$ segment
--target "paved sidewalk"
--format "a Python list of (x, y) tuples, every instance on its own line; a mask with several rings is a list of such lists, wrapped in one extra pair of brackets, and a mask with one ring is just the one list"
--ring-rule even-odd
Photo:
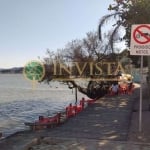
[(139, 143), (125, 142), (116, 141), (104, 140), (97, 140), (79, 139), (59, 139), (45, 138), (41, 144), (33, 146), (33, 150), (149, 150), (150, 148), (150, 144), (143, 144)]
[(71, 118), (63, 125), (55, 129), (52, 129), (49, 133), (48, 131), (47, 136), (54, 137), (76, 138), (97, 139), (95, 140), (102, 139), (113, 140), (126, 141), (128, 136), (128, 132), (130, 124), (133, 100), (129, 98), (132, 95), (119, 95), (117, 96), (112, 96), (114, 97), (107, 96), (96, 101), (96, 103), (88, 107), (75, 117)]
[(130, 126), (128, 140), (134, 142), (146, 143), (150, 143), (150, 94), (148, 90), (147, 84), (145, 82), (143, 85), (143, 90), (142, 107), (142, 132), (139, 132), (139, 98), (140, 100), (139, 95), (139, 90), (137, 94), (138, 96), (138, 97), (135, 104), (134, 105), (131, 121), (131, 125)]

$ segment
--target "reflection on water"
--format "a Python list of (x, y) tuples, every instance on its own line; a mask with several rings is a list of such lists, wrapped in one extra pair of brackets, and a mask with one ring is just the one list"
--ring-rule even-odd
[[(64, 110), (64, 109), (68, 104), (72, 102), (73, 103), (75, 102), (75, 98), (74, 93), (72, 90), (68, 89), (66, 85), (56, 82), (50, 83), (50, 85), (37, 83), (35, 86), (36, 86), (35, 90), (32, 89), (32, 83), (27, 80), (25, 80), (22, 74), (0, 74), (0, 132), (3, 132), (3, 135), (6, 136), (20, 130), (24, 130), (25, 129), (24, 122), (29, 121), (33, 121), (37, 119), (39, 115), (52, 115), (60, 111)], [(80, 93), (78, 93), (78, 99), (80, 99), (84, 96)]]

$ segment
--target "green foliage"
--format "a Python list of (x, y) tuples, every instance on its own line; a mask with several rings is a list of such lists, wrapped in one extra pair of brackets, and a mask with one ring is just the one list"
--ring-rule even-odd
[[(124, 27), (126, 31), (126, 32), (123, 38), (126, 42), (127, 46), (130, 46), (130, 42), (131, 26), (133, 24), (150, 24), (150, 0), (114, 0), (115, 3), (109, 5), (108, 10), (113, 11), (112, 16), (110, 16), (110, 14), (105, 16), (105, 19), (107, 19), (107, 16), (113, 17), (118, 16), (118, 19), (116, 21), (116, 25), (119, 24), (119, 25)], [(104, 16), (103, 19), (104, 21)]]
[[(109, 42), (111, 46), (112, 52), (114, 52), (114, 40), (113, 40), (116, 34), (120, 31), (120, 27), (124, 27), (125, 31), (125, 35), (122, 37), (120, 37), (120, 41), (125, 40), (127, 47), (130, 47), (131, 31), (131, 26), (134, 24), (150, 24), (150, 0), (114, 0), (114, 3), (109, 5), (108, 10), (109, 10), (113, 13), (111, 13), (102, 17), (99, 24), (99, 36), (100, 40), (102, 40), (102, 36), (101, 33), (102, 28), (109, 19), (113, 18), (115, 21), (115, 23), (112, 28), (113, 28), (113, 31), (111, 36), (110, 37)], [(136, 67), (139, 67), (139, 57), (137, 56), (131, 56), (129, 57), (133, 60), (132, 61)], [(148, 66), (146, 65), (149, 64), (149, 69), (150, 71), (150, 59), (144, 59), (144, 66)], [(149, 60), (149, 63), (148, 62)]]

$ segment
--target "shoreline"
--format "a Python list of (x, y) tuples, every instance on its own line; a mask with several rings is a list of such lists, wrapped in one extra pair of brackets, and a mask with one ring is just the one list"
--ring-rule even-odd
[[(112, 97), (108, 96), (102, 98), (97, 101), (92, 105), (88, 107), (82, 112), (76, 116), (70, 119), (63, 124), (55, 128), (45, 130), (33, 131), (24, 131), (18, 132), (10, 136), (2, 141), (0, 141), (0, 146), (4, 148), (2, 149), (8, 150), (11, 148), (6, 146), (5, 147), (6, 143), (12, 146), (13, 146), (12, 150), (18, 150), (24, 148), (28, 149), (31, 145), (38, 146), (36, 145), (43, 147), (42, 142), (46, 140), (50, 145), (46, 144), (45, 146), (52, 146), (56, 148), (57, 147), (61, 145), (69, 146), (68, 143), (73, 143), (72, 148), (74, 144), (74, 142), (77, 142), (77, 145), (86, 144), (85, 141), (90, 140), (93, 144), (97, 141), (101, 141), (106, 138), (107, 141), (113, 141), (113, 139), (119, 141), (125, 140), (127, 138), (127, 134), (126, 132), (128, 131), (129, 121), (124, 120), (124, 118), (130, 120), (131, 112), (130, 110), (132, 105), (132, 101), (129, 100), (129, 95), (119, 95), (121, 96), (116, 96)], [(114, 129), (114, 133), (109, 132)], [(101, 124), (101, 127), (96, 125)], [(108, 130), (108, 135), (105, 130)], [(57, 141), (57, 140), (59, 136), (60, 140)], [(86, 122), (88, 123), (84, 123), (84, 119)], [(104, 125), (104, 130), (103, 128), (102, 124)], [(79, 130), (83, 131), (81, 132), (77, 131)], [(37, 143), (40, 141), (40, 145)], [(71, 139), (69, 140), (64, 140), (66, 139)], [(76, 126), (75, 122), (77, 122)], [(93, 127), (93, 123), (95, 124)], [(80, 139), (79, 141), (76, 139)], [(74, 138), (75, 140), (72, 139)], [(17, 141), (16, 143), (14, 142)]]
[[(4, 139), (0, 140), (0, 146), (5, 148), (6, 143), (14, 145), (12, 150), (23, 150), (35, 149), (42, 150), (49, 150), (50, 148), (53, 150), (59, 149), (64, 150), (70, 150), (66, 148), (75, 149), (79, 149), (79, 150), (83, 149), (88, 150), (93, 150), (93, 148), (98, 149), (98, 148), (103, 149), (117, 149), (117, 147), (123, 147), (129, 150), (140, 150), (141, 147), (144, 148), (150, 149), (150, 131), (148, 131), (148, 134), (145, 134), (145, 130), (142, 134), (138, 134), (138, 131), (134, 129), (137, 128), (137, 117), (139, 93), (139, 89), (135, 89), (137, 90), (131, 96), (129, 102), (132, 98), (133, 104), (131, 108), (129, 107), (131, 109), (129, 117), (129, 125), (128, 123), (129, 128), (128, 129), (127, 140), (123, 140), (103, 139), (99, 139), (85, 138), (59, 137), (55, 136), (51, 136), (51, 132), (53, 132), (53, 129), (48, 130), (50, 129), (36, 131), (32, 131), (28, 130), (24, 131), (20, 131), (13, 134)], [(145, 108), (147, 105), (144, 98), (144, 102), (143, 109), (144, 111), (148, 111), (147, 107)], [(101, 106), (102, 104), (104, 108), (107, 104), (109, 102), (103, 101), (107, 103), (100, 102)], [(64, 124), (64, 126), (68, 126), (65, 124), (69, 124), (70, 120)], [(123, 100), (125, 97), (129, 98), (126, 95), (121, 97)], [(145, 124), (145, 119), (147, 120), (149, 119), (143, 117), (144, 118), (143, 120)], [(14, 142), (19, 139), (19, 142), (18, 140), (15, 146)], [(125, 102), (124, 101), (120, 103), (121, 105)], [(7, 148), (3, 150), (9, 150), (9, 148)], [(71, 122), (75, 118), (70, 118), (72, 119)], [(112, 99), (115, 103), (112, 104), (115, 104), (117, 101), (116, 102)], [(150, 123), (150, 118), (148, 122)], [(145, 127), (144, 125), (143, 123), (143, 128)], [(60, 128), (58, 127), (57, 131)], [(105, 98), (101, 98), (102, 100)], [(116, 95), (115, 100), (117, 97)], [(92, 113), (93, 114), (88, 114), (90, 115), (94, 114)], [(136, 112), (136, 117), (135, 115)]]

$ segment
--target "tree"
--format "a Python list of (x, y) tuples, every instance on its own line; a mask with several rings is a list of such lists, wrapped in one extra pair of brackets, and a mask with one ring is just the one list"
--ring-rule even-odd
[[(53, 61), (59, 62), (59, 61), (63, 62), (67, 67), (67, 64), (65, 64), (65, 60), (74, 61), (90, 61), (102, 61), (107, 59), (107, 61), (112, 59), (113, 60), (119, 60), (121, 56), (121, 55), (115, 53), (115, 49), (114, 45), (119, 41), (121, 41), (125, 40), (127, 47), (130, 47), (130, 43), (131, 25), (134, 24), (148, 24), (150, 21), (150, 14), (149, 10), (150, 6), (150, 1), (148, 0), (114, 0), (114, 4), (110, 4), (108, 9), (113, 13), (108, 14), (101, 18), (99, 25), (99, 37), (100, 41), (98, 41), (98, 35), (92, 32), (87, 33), (87, 37), (82, 40), (72, 40), (74, 41), (68, 43), (65, 48), (61, 51), (61, 56), (60, 54), (55, 56)], [(92, 98), (94, 98), (98, 96), (98, 92), (95, 93), (95, 87), (98, 87), (98, 91), (100, 90), (103, 91), (103, 82), (94, 82), (90, 81), (88, 84), (87, 89), (82, 87), (72, 80), (71, 80), (66, 83), (71, 87), (78, 87), (79, 91), (86, 94), (87, 95)], [(112, 25), (112, 28), (107, 34), (102, 32), (102, 28), (105, 24), (112, 17), (114, 21)], [(125, 31), (125, 35), (119, 34), (123, 27)], [(54, 78), (50, 77), (47, 76), (43, 79), (46, 80), (52, 79)], [(150, 59), (148, 59), (149, 69), (150, 70)], [(106, 92), (102, 92), (102, 93), (101, 97)], [(123, 61), (128, 61), (128, 59), (124, 59)], [(137, 62), (135, 58), (134, 57), (134, 61)], [(108, 85), (109, 83), (110, 82), (105, 83)], [(149, 72), (149, 78), (150, 76), (150, 71)], [(69, 85), (71, 84), (72, 86)]]
[[(55, 54), (53, 51), (47, 50), (47, 53), (48, 57), (44, 58), (44, 62), (46, 70), (45, 76), (42, 80), (42, 81), (46, 81), (48, 83), (54, 79), (54, 78), (58, 78), (56, 72), (59, 72), (59, 76), (60, 76), (66, 79), (67, 77), (67, 81), (65, 81), (65, 84), (67, 84), (69, 88), (78, 88), (79, 91), (87, 95), (88, 97), (93, 98), (101, 97), (105, 95), (106, 94), (111, 83), (110, 81), (97, 81), (93, 80), (93, 73), (91, 76), (91, 72), (95, 72), (95, 77), (100, 77), (104, 75), (100, 75), (101, 69), (103, 69), (103, 71), (106, 75), (107, 68), (107, 64), (102, 65), (100, 64), (95, 64), (98, 62), (102, 62), (103, 60), (110, 59), (110, 57), (112, 62), (112, 56), (111, 58), (109, 54), (110, 52), (110, 46), (106, 45), (108, 44), (103, 42), (99, 41), (97, 32), (88, 32), (85, 38), (81, 40), (75, 39), (77, 40), (73, 40), (66, 45), (64, 49), (58, 50)], [(85, 87), (80, 84), (81, 79), (79, 83), (72, 79), (71, 72), (72, 74), (77, 77), (80, 73), (80, 77), (87, 77), (91, 80), (87, 80), (86, 87)], [(105, 34), (105, 38), (107, 42), (110, 34)], [(78, 62), (74, 64), (69, 64), (69, 62)], [(113, 58), (117, 58), (114, 54)], [(61, 66), (58, 64), (61, 63)], [(114, 67), (114, 63), (113, 66), (109, 66)], [(60, 70), (61, 68), (61, 72), (60, 74)], [(83, 70), (85, 71), (80, 71)]]
[[(131, 27), (132, 24), (150, 24), (150, 4), (150, 0), (114, 0), (114, 4), (110, 4), (108, 9), (113, 12), (109, 14), (104, 16), (100, 21), (99, 26), (99, 38), (102, 42), (102, 28), (109, 19), (113, 18), (115, 21), (114, 25), (113, 26), (113, 31), (111, 35), (109, 40), (109, 44), (111, 45), (112, 52), (114, 52), (114, 40), (116, 33), (117, 35), (120, 30), (123, 26), (125, 30), (125, 34), (121, 37), (120, 36), (120, 41), (125, 40), (126, 42), (127, 47), (130, 47), (130, 43)], [(146, 57), (148, 58), (148, 63), (149, 77), (150, 79), (150, 57)], [(135, 60), (135, 57), (134, 58)]]

